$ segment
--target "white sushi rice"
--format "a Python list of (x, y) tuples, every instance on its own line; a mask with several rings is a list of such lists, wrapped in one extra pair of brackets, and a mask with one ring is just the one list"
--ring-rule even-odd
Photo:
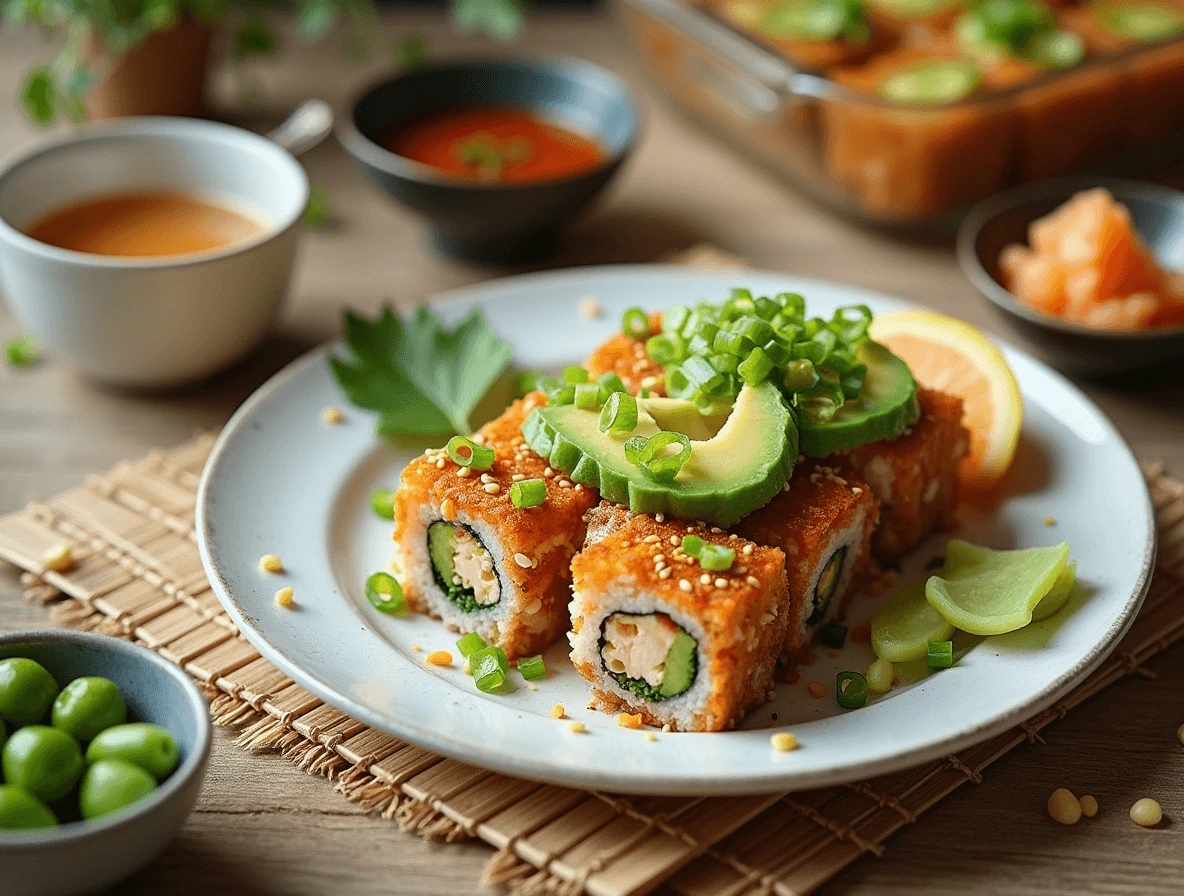
[(401, 545), (404, 558), (403, 580), (427, 605), (428, 612), (442, 620), (450, 628), (459, 632), (478, 632), (488, 643), (502, 643), (501, 635), (512, 618), (531, 633), (546, 628), (549, 623), (544, 613), (530, 612), (532, 600), (537, 605), (537, 599), (523, 593), (513, 575), (507, 575), (507, 563), (516, 563), (512, 556), (507, 557), (496, 531), (485, 522), (460, 513), (448, 523), (467, 526), (478, 538), (489, 554), (500, 583), (500, 600), (491, 606), (466, 613), (448, 599), (446, 592), (437, 585), (428, 546), (428, 529), (431, 524), (444, 519), (438, 507), (425, 503), (419, 507), (414, 524), (408, 526)]
[[(706, 712), (712, 689), (709, 661), (703, 647), (706, 640), (705, 632), (697, 620), (682, 616), (658, 600), (650, 593), (640, 589), (632, 578), (622, 577), (615, 581), (609, 593), (599, 595), (595, 606), (586, 605), (577, 591), (570, 605), (571, 615), (582, 617), (580, 633), (568, 632), (572, 659), (576, 665), (589, 665), (597, 672), (594, 685), (597, 689), (614, 695), (634, 707), (644, 707), (654, 717), (678, 730), (690, 730), (695, 720)], [(618, 612), (639, 615), (663, 612), (697, 641), (697, 675), (690, 688), (681, 694), (655, 702), (646, 701), (618, 685), (605, 668), (600, 643), (603, 624), (607, 617)]]
[[(808, 580), (801, 622), (801, 628), (809, 633), (834, 619), (843, 603), (843, 598), (852, 581), (860, 556), (867, 515), (866, 509), (860, 508), (849, 526), (835, 532), (821, 554), (822, 558), (811, 572)], [(807, 626), (807, 622), (814, 609), (814, 598), (819, 580), (829, 561), (837, 551), (846, 548), (843, 566), (823, 618), (813, 625)]]

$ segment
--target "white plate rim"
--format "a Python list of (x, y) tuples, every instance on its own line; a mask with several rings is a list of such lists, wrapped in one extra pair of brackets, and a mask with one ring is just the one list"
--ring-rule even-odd
[[(508, 756), (482, 744), (462, 743), (374, 711), (348, 697), (310, 673), (267, 639), (231, 595), (231, 587), (215, 558), (209, 513), (210, 498), (226, 448), (260, 405), (287, 382), (343, 345), (337, 338), (315, 348), (286, 365), (249, 396), (228, 421), (212, 447), (199, 484), (194, 517), (200, 558), (217, 598), (248, 642), (286, 675), (326, 703), (369, 726), (446, 757), (513, 776), (561, 786), (668, 795), (734, 795), (790, 791), (837, 785), (880, 776), (955, 754), (1018, 725), (1058, 702), (1105, 661), (1131, 626), (1150, 587), (1158, 541), (1153, 505), (1144, 478), (1140, 475), (1148, 535), (1142, 558), (1142, 567), (1120, 614), (1085, 656), (1031, 699), (914, 750), (806, 773), (787, 768), (756, 769), (747, 778), (705, 779), (692, 772), (669, 774), (658, 782), (586, 768), (557, 775), (545, 760)], [(620, 276), (688, 275), (692, 270), (676, 265), (639, 264), (635, 265), (599, 265), (520, 274), (448, 290), (431, 297), (434, 310), (455, 314), (486, 297), (490, 289), (505, 289), (524, 282), (534, 286), (549, 281), (609, 279)], [(1128, 443), (1106, 415), (1082, 391), (1061, 374), (1004, 340), (993, 339), (1006, 353), (1028, 361), (1096, 414), (1111, 441), (1124, 452), (1136, 469), (1142, 469)], [(747, 269), (728, 273), (734, 279), (791, 279), (803, 289), (840, 287), (902, 307), (922, 307), (878, 290), (782, 272)], [(720, 271), (701, 271), (707, 275), (720, 275)]]

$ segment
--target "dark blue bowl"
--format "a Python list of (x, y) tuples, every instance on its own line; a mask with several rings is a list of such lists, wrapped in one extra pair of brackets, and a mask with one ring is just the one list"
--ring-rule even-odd
[(1126, 373), (1184, 357), (1184, 326), (1132, 332), (1105, 331), (1089, 328), (1038, 312), (1022, 303), (1003, 286), (998, 267), (999, 252), (1010, 243), (1028, 244), (1028, 225), (1057, 208), (1078, 191), (1105, 186), (1131, 213), (1133, 224), (1165, 269), (1184, 270), (1184, 193), (1167, 187), (1122, 179), (1075, 177), (1033, 183), (1008, 190), (974, 206), (963, 221), (958, 238), (958, 258), (963, 271), (982, 295), (1004, 314), (1041, 356), (1063, 372), (1093, 376), (1108, 376)]
[[(428, 218), (436, 244), (446, 253), (482, 263), (507, 263), (538, 255), (550, 246), (561, 225), (586, 206), (615, 174), (634, 145), (639, 129), (639, 118), (629, 88), (611, 72), (590, 63), (570, 58), (537, 60), (476, 60), (451, 63), (402, 74), (364, 90), (338, 129), (338, 139), (364, 173), (389, 194)], [(431, 114), (460, 108), (491, 105), (522, 108), (599, 140), (607, 156), (597, 168), (566, 178), (523, 184), (490, 184), (456, 179), (385, 149), (382, 142), (396, 129)]]

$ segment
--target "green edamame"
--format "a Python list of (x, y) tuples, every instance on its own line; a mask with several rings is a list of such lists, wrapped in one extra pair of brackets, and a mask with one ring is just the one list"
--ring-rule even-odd
[(12, 784), (0, 784), (0, 829), (25, 829), (57, 826), (58, 822), (53, 812), (39, 799), (22, 788)]
[(86, 752), (86, 762), (91, 764), (108, 759), (120, 760), (138, 766), (150, 774), (158, 781), (163, 780), (177, 767), (180, 752), (172, 735), (162, 727), (148, 723), (130, 723), (109, 728), (97, 735), (91, 742)]
[(147, 771), (131, 763), (115, 759), (103, 759), (92, 764), (85, 773), (79, 791), (79, 807), (83, 819), (93, 819), (122, 809), (140, 800), (156, 789), (156, 782)]
[(57, 683), (45, 668), (33, 660), (19, 657), (0, 660), (0, 717), (15, 727), (36, 724), (45, 717), (59, 691)]
[(80, 742), (89, 742), (103, 730), (125, 723), (127, 719), (127, 706), (118, 688), (111, 680), (101, 677), (82, 677), (72, 681), (63, 689), (54, 702), (52, 710), (52, 725), (66, 732)]
[(2, 765), (5, 779), (8, 784), (16, 785), (47, 802), (67, 795), (77, 782), (83, 768), (83, 758), (78, 743), (65, 732), (49, 726), (31, 725), (15, 730), (3, 748)]

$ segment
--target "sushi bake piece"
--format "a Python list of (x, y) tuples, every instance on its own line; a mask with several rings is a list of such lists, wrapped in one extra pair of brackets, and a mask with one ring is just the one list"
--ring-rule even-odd
[(779, 548), (785, 555), (786, 575), (791, 604), (791, 619), (784, 648), (787, 653), (802, 645), (818, 627), (842, 614), (856, 584), (869, 562), (871, 539), (880, 517), (879, 505), (870, 488), (847, 471), (836, 469), (825, 460), (807, 459), (799, 463), (785, 489), (762, 508), (747, 516), (733, 529), (737, 534), (758, 544)]
[[(731, 728), (770, 695), (774, 665), (782, 649), (791, 619), (782, 552), (697, 525), (632, 514), (617, 505), (602, 504), (587, 514), (588, 540), (572, 562), (571, 655), (575, 667), (592, 685), (594, 701), (602, 710), (640, 714), (646, 723), (678, 730), (715, 731)], [(735, 553), (729, 569), (707, 569), (683, 548), (697, 538), (708, 553), (726, 549)], [(722, 566), (714, 554), (706, 565)]]
[(921, 411), (920, 417), (904, 434), (895, 439), (867, 444), (833, 456), (831, 462), (836, 469), (849, 471), (869, 486), (880, 505), (880, 523), (872, 538), (872, 555), (881, 562), (894, 562), (935, 532), (952, 524), (958, 496), (958, 474), (961, 460), (968, 450), (970, 435), (962, 423), (963, 409), (961, 398), (919, 387), (917, 396)]
[[(547, 463), (527, 448), (518, 428), (533, 409), (547, 402), (542, 393), (533, 393), (513, 405), (473, 436), (473, 441), (495, 453), (491, 468), (482, 471), (460, 466), (444, 451), (431, 451), (413, 460), (403, 471), (395, 499), (395, 538), (405, 595), (413, 609), (435, 616), (457, 632), (476, 631), (488, 642), (501, 647), (510, 659), (542, 651), (566, 632), (570, 561), (584, 539), (583, 514), (598, 502), (595, 493), (560, 476), (547, 476)], [(529, 481), (546, 491), (541, 505), (518, 508), (511, 499), (511, 489), (517, 481)]]
[(1120, 123), (1124, 110), (1120, 86), (1111, 69), (1081, 64), (1088, 58), (1084, 40), (1072, 30), (1062, 27), (1052, 8), (1040, 0), (990, 0), (965, 11), (957, 20), (949, 38), (950, 47), (973, 58), (982, 70), (985, 88), (995, 91), (1018, 90), (1011, 98), (1018, 112), (1019, 144), (1016, 167), (1022, 181), (1071, 173), (1117, 150), (1120, 142)]
[(1123, 54), (1106, 68), (1122, 93), (1121, 124), (1126, 145), (1136, 146), (1165, 137), (1184, 127), (1184, 5), (1177, 0), (1097, 0), (1064, 10), (1062, 18), (1064, 25), (1079, 34), (1093, 55)]
[(797, 67), (820, 72), (842, 65), (854, 64), (865, 60), (891, 43), (891, 34), (867, 17), (859, 0), (717, 0), (715, 5), (720, 17), (786, 57)]
[(878, 55), (864, 65), (841, 68), (831, 73), (832, 80), (862, 97), (837, 97), (822, 102), (825, 162), (833, 177), (849, 191), (860, 206), (879, 215), (900, 218), (949, 212), (1007, 185), (1017, 144), (1017, 118), (1012, 104), (979, 100), (985, 92), (980, 66), (966, 56), (928, 47), (904, 47)]
[[(656, 395), (664, 395), (663, 369), (648, 356), (645, 346), (645, 338), (636, 338), (617, 332), (593, 351), (584, 364), (593, 380), (607, 373), (616, 373), (622, 380), (629, 391), (635, 395), (643, 386)], [(656, 312), (650, 314), (651, 329), (649, 335), (655, 335), (661, 331), (661, 314)]]

